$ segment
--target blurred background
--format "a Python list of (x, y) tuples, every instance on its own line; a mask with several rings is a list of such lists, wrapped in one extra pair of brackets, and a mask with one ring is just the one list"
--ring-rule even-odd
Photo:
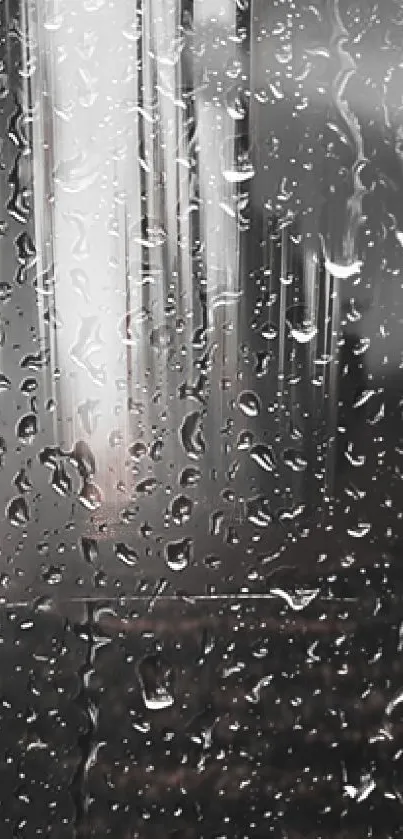
[(255, 837), (393, 837), (401, 831), (401, 562), (403, 235), (402, 3), (256, 0), (6, 0), (0, 7), (0, 194), (0, 561), (2, 688), (1, 813), (3, 836), (100, 837)]

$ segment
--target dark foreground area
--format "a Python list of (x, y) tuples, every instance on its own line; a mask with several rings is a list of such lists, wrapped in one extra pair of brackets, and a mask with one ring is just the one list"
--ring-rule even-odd
[(401, 695), (403, 672), (401, 655), (401, 584), (383, 563), (363, 583), (361, 574), (350, 574), (347, 599), (340, 574), (318, 592), (295, 591), (287, 603), (281, 591), (271, 599), (173, 600), (138, 599), (123, 604), (95, 602), (57, 605), (42, 599), (32, 608), (5, 608), (1, 615), (1, 835), (6, 839), (47, 836), (57, 839), (113, 836), (117, 839), (205, 839), (257, 837), (347, 839), (377, 836), (382, 839), (400, 836), (403, 793)]

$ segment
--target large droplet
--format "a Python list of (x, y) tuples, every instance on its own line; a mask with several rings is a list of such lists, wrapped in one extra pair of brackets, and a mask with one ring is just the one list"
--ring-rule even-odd
[(1, 373), (0, 376), (0, 393), (7, 391), (11, 389), (11, 381), (5, 374)]
[(69, 457), (71, 461), (78, 470), (79, 474), (84, 478), (90, 477), (90, 476), (95, 474), (96, 466), (95, 456), (86, 442), (80, 439), (75, 445), (73, 449), (69, 454)]
[(243, 391), (238, 398), (238, 406), (240, 410), (245, 416), (252, 417), (256, 417), (260, 412), (261, 407), (261, 403), (259, 397), (252, 391)]
[(114, 544), (114, 552), (117, 558), (124, 564), (130, 567), (132, 567), (136, 565), (138, 561), (138, 556), (135, 550), (123, 542), (118, 543)]
[(98, 558), (99, 553), (98, 550), (98, 544), (96, 540), (88, 537), (81, 537), (81, 550), (84, 558), (87, 563), (91, 565), (95, 563)]
[(31, 444), (34, 439), (38, 429), (37, 424), (37, 415), (33, 413), (29, 413), (25, 415), (18, 421), (16, 431), (18, 438), (25, 444)]
[(137, 674), (144, 704), (147, 709), (156, 711), (165, 709), (174, 705), (173, 684), (173, 670), (167, 661), (157, 654), (144, 657), (139, 663), (137, 667)]
[(269, 500), (264, 496), (259, 495), (250, 499), (245, 502), (245, 514), (248, 521), (256, 527), (265, 528), (272, 522), (272, 516), (271, 514)]
[(83, 484), (78, 497), (81, 504), (88, 510), (94, 511), (100, 507), (102, 503), (102, 493), (98, 485), (93, 482), (86, 480), (84, 480)]
[(285, 464), (295, 472), (301, 472), (306, 469), (308, 464), (306, 459), (296, 449), (286, 448), (283, 453), (282, 458)]
[(171, 504), (171, 515), (174, 523), (178, 525), (182, 525), (189, 521), (192, 511), (193, 506), (193, 502), (187, 497), (183, 495), (177, 495), (173, 500)]
[(202, 422), (200, 412), (196, 411), (188, 414), (184, 419), (180, 427), (180, 439), (184, 449), (188, 456), (195, 459), (199, 459), (204, 454), (206, 446), (202, 428)]
[(197, 486), (201, 479), (201, 474), (200, 470), (194, 467), (186, 467), (181, 473), (179, 478), (179, 482), (182, 487), (193, 487)]
[(29, 508), (26, 499), (22, 496), (15, 496), (8, 504), (6, 508), (6, 515), (11, 524), (16, 527), (26, 526), (30, 518)]
[(250, 451), (250, 457), (264, 470), (268, 472), (272, 472), (276, 465), (276, 459), (272, 447), (264, 444), (255, 444)]
[(193, 541), (189, 538), (185, 538), (178, 541), (171, 541), (166, 544), (165, 549), (165, 561), (170, 570), (177, 572), (182, 571), (187, 568), (191, 559), (193, 547)]
[(67, 473), (63, 465), (64, 464), (57, 464), (55, 468), (52, 476), (51, 485), (54, 491), (59, 495), (63, 497), (67, 496), (71, 492), (72, 486), (72, 482), (70, 477)]

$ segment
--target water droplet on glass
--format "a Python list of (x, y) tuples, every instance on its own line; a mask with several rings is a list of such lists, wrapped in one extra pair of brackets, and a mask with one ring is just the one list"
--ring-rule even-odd
[(174, 523), (178, 525), (182, 525), (186, 523), (190, 518), (192, 513), (193, 503), (189, 498), (183, 495), (177, 495), (173, 500), (171, 504), (171, 515)]
[(198, 485), (201, 479), (201, 474), (200, 470), (194, 467), (187, 467), (182, 470), (179, 478), (179, 482), (182, 487), (194, 487)]
[(165, 561), (170, 570), (177, 572), (182, 571), (187, 568), (192, 558), (193, 542), (190, 538), (186, 538), (176, 541), (171, 541), (166, 544), (164, 552), (165, 556)]
[(6, 515), (12, 525), (16, 527), (23, 526), (27, 524), (30, 518), (29, 508), (27, 502), (23, 496), (17, 496), (8, 503), (6, 510)]
[(245, 502), (245, 514), (248, 521), (257, 527), (266, 528), (272, 521), (272, 517), (269, 500), (264, 496), (259, 495), (250, 499)]
[(117, 558), (124, 564), (130, 567), (134, 567), (138, 562), (138, 556), (135, 550), (123, 542), (119, 542), (114, 544), (114, 552)]
[(237, 449), (241, 451), (247, 450), (251, 448), (253, 441), (253, 437), (252, 433), (247, 430), (242, 430), (239, 434), (237, 440)]
[(17, 424), (16, 433), (18, 437), (23, 443), (28, 444), (32, 443), (38, 430), (37, 421), (37, 417), (34, 413), (30, 413), (25, 415), (19, 420)]
[(81, 550), (84, 558), (86, 562), (92, 565), (97, 561), (99, 553), (98, 548), (98, 544), (96, 540), (88, 537), (82, 537), (80, 541), (81, 541)]
[(102, 493), (100, 487), (92, 481), (84, 480), (83, 484), (78, 497), (81, 504), (88, 510), (94, 511), (100, 507), (102, 503)]
[(240, 410), (245, 416), (252, 417), (256, 417), (260, 412), (261, 407), (261, 403), (259, 397), (252, 391), (243, 391), (238, 398), (238, 406)]
[(0, 374), (0, 393), (7, 391), (11, 389), (11, 381), (6, 375), (2, 374)]
[(139, 663), (136, 669), (144, 704), (147, 709), (155, 711), (166, 709), (174, 704), (173, 683), (173, 671), (170, 665), (159, 654), (144, 657)]
[(228, 138), (224, 143), (221, 149), (222, 171), (224, 179), (229, 183), (234, 184), (238, 184), (247, 182), (253, 179), (255, 172), (254, 166), (250, 158), (250, 152), (239, 148), (239, 144), (236, 137)]
[(264, 444), (255, 444), (250, 451), (250, 456), (264, 471), (271, 472), (275, 469), (276, 463), (276, 459), (272, 447)]
[(204, 454), (206, 446), (205, 440), (203, 434), (201, 414), (197, 411), (188, 414), (182, 422), (179, 433), (182, 444), (185, 451), (188, 456), (195, 459), (199, 459)]
[(144, 441), (138, 441), (134, 443), (129, 447), (129, 455), (133, 460), (138, 461), (142, 458), (147, 455), (147, 447)]
[(57, 464), (53, 472), (51, 483), (53, 489), (56, 493), (62, 497), (66, 496), (71, 492), (72, 486), (72, 482), (70, 477), (67, 473), (63, 465), (64, 464)]
[(301, 453), (294, 449), (289, 448), (284, 451), (282, 457), (285, 464), (295, 472), (300, 472), (304, 471), (307, 467), (307, 460), (303, 457)]
[(33, 488), (32, 483), (27, 473), (25, 468), (21, 468), (21, 470), (14, 476), (13, 482), (16, 487), (20, 493), (30, 492)]

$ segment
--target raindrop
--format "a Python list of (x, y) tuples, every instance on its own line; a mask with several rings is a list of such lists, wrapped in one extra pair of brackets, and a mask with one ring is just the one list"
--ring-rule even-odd
[(264, 496), (259, 495), (250, 499), (245, 502), (245, 514), (246, 518), (249, 522), (257, 527), (264, 528), (268, 527), (272, 520), (272, 513), (271, 515), (269, 500)]
[(138, 556), (135, 550), (123, 542), (119, 542), (114, 544), (114, 552), (117, 558), (124, 564), (130, 567), (134, 567), (138, 561)]
[(275, 469), (276, 463), (276, 459), (272, 447), (262, 444), (255, 444), (250, 451), (250, 456), (264, 471), (271, 472)]
[(94, 511), (100, 507), (102, 503), (102, 493), (98, 485), (93, 482), (85, 480), (80, 491), (78, 498), (83, 507), (89, 510)]
[(19, 420), (17, 424), (16, 433), (18, 437), (23, 443), (28, 444), (32, 443), (36, 435), (38, 430), (37, 423), (37, 418), (34, 413), (30, 413), (25, 415)]
[(34, 378), (31, 377), (24, 379), (20, 386), (20, 389), (24, 396), (29, 396), (36, 391), (38, 387), (38, 381)]
[(150, 458), (155, 462), (159, 462), (162, 460), (163, 446), (163, 440), (159, 438), (160, 439), (156, 439), (150, 447), (150, 452), (149, 450)]
[(173, 500), (171, 504), (171, 515), (174, 523), (178, 525), (182, 525), (189, 521), (192, 513), (193, 503), (189, 498), (183, 495), (178, 495)]
[(99, 553), (98, 548), (98, 544), (96, 540), (88, 537), (82, 537), (80, 541), (82, 554), (84, 559), (88, 564), (93, 565), (97, 561)]
[(165, 561), (170, 570), (177, 572), (187, 568), (191, 560), (193, 548), (193, 541), (189, 538), (185, 538), (178, 541), (171, 541), (166, 544), (164, 554), (165, 552)]
[(16, 496), (7, 504), (6, 511), (6, 515), (12, 525), (16, 527), (24, 526), (28, 523), (30, 516), (28, 504), (23, 496)]
[(222, 510), (217, 510), (212, 512), (210, 516), (209, 523), (209, 531), (210, 535), (217, 536), (220, 534), (221, 528), (224, 520), (224, 516)]
[(259, 397), (252, 391), (243, 391), (238, 398), (238, 406), (241, 411), (245, 416), (252, 417), (256, 417), (260, 413), (261, 407), (261, 403)]
[(95, 457), (86, 441), (79, 440), (74, 446), (71, 452), (68, 453), (68, 456), (73, 465), (77, 468), (80, 475), (85, 478), (95, 474), (96, 470), (96, 464)]
[(244, 183), (252, 180), (255, 174), (255, 170), (252, 162), (250, 158), (250, 152), (239, 148), (239, 143), (235, 137), (229, 137), (223, 144), (221, 149), (222, 171), (224, 179), (229, 183), (234, 184)]
[(84, 431), (89, 435), (93, 434), (97, 427), (100, 415), (97, 409), (99, 405), (99, 400), (95, 400), (87, 399), (86, 401), (78, 406), (77, 412), (80, 418)]
[(371, 529), (371, 523), (367, 522), (359, 522), (355, 528), (347, 528), (347, 534), (353, 538), (359, 539), (363, 538), (368, 535)]
[(253, 437), (252, 433), (247, 430), (242, 430), (239, 434), (237, 440), (237, 449), (241, 451), (250, 449), (253, 443)]
[(293, 611), (302, 611), (318, 596), (320, 589), (308, 590), (302, 590), (298, 589), (293, 592), (286, 591), (280, 588), (275, 588), (270, 590), (270, 594), (280, 597), (288, 604)]
[(278, 330), (275, 324), (270, 322), (266, 322), (261, 328), (260, 333), (263, 339), (270, 341), (276, 339), (278, 334)]
[(129, 447), (129, 455), (133, 460), (138, 461), (142, 458), (147, 455), (147, 447), (144, 441), (138, 441), (134, 443)]
[(7, 391), (11, 389), (11, 381), (6, 375), (2, 374), (0, 374), (0, 393)]
[(244, 120), (247, 113), (247, 103), (244, 91), (242, 87), (235, 85), (231, 87), (226, 96), (226, 106), (229, 116), (236, 121), (240, 121)]
[(71, 492), (72, 486), (72, 482), (70, 477), (67, 473), (63, 465), (64, 464), (57, 464), (53, 472), (51, 483), (53, 490), (59, 495), (63, 497), (67, 496)]
[(139, 663), (136, 669), (144, 704), (147, 709), (155, 711), (166, 709), (174, 704), (173, 685), (173, 671), (171, 667), (159, 654), (144, 657)]
[(19, 472), (14, 476), (13, 482), (16, 487), (20, 493), (23, 493), (32, 491), (33, 487), (32, 483), (25, 469), (26, 468), (21, 468)]
[(295, 472), (301, 472), (306, 469), (308, 464), (306, 459), (297, 450), (289, 448), (289, 449), (284, 450), (282, 458), (286, 466), (290, 468)]
[(181, 423), (179, 434), (184, 449), (188, 456), (195, 459), (199, 459), (204, 454), (206, 446), (203, 434), (201, 416), (200, 412), (196, 411), (188, 414)]
[(194, 467), (186, 467), (181, 471), (179, 478), (179, 482), (182, 487), (196, 487), (199, 483), (201, 479), (201, 474), (200, 470)]
[(156, 351), (160, 352), (164, 351), (168, 349), (172, 346), (174, 338), (174, 332), (172, 328), (167, 325), (163, 325), (155, 328), (151, 331), (150, 338), (150, 344)]

